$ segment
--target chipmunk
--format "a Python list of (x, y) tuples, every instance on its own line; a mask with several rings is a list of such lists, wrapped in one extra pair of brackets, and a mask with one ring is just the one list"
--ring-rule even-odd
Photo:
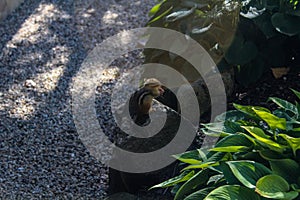
[(162, 85), (160, 81), (154, 78), (150, 78), (145, 80), (143, 86), (132, 95), (129, 101), (129, 112), (131, 117), (136, 124), (141, 126), (145, 126), (149, 124), (151, 120), (150, 119), (149, 114), (150, 110), (151, 112), (153, 99), (160, 96), (164, 93), (164, 90)]

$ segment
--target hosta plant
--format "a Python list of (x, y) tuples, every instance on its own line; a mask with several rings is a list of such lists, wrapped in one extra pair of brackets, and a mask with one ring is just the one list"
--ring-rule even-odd
[[(152, 187), (152, 188), (163, 187), (173, 187), (172, 191), (175, 195), (175, 200), (198, 200), (202, 199), (209, 200), (228, 200), (235, 199), (239, 200), (280, 199), (299, 199), (300, 185), (300, 106), (297, 102), (294, 104), (279, 98), (272, 97), (268, 100), (279, 107), (272, 112), (267, 108), (256, 106), (246, 106), (234, 104), (235, 110), (229, 111), (217, 117), (215, 123), (204, 124), (202, 130), (206, 135), (220, 137), (215, 146), (206, 152), (201, 149), (186, 152), (175, 156), (181, 163), (183, 168), (180, 175)], [(300, 98), (300, 93), (294, 90), (294, 93)]]

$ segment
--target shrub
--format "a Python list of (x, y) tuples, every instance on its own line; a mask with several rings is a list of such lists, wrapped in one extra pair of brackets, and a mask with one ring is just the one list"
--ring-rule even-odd
[[(257, 81), (268, 68), (273, 67), (290, 67), (294, 65), (300, 65), (300, 7), (297, 0), (235, 0), (231, 1), (215, 0), (160, 0), (158, 4), (151, 9), (150, 14), (151, 18), (148, 23), (149, 26), (170, 28), (181, 32), (189, 36), (200, 43), (209, 53), (214, 60), (218, 65), (220, 71), (233, 67), (235, 68), (236, 76), (237, 81), (246, 86)], [(185, 67), (191, 67), (188, 63), (181, 59), (177, 56), (160, 50), (147, 50), (145, 53), (147, 62), (160, 62), (176, 68)]]
[[(272, 97), (268, 99), (279, 107), (272, 112), (267, 108), (256, 106), (246, 106), (234, 104), (235, 110), (229, 111), (217, 117), (215, 122), (203, 125), (202, 131), (209, 136), (220, 136), (219, 140), (213, 148), (209, 149), (207, 153), (200, 149), (187, 152), (175, 156), (184, 166), (181, 174), (171, 179), (152, 187), (152, 188), (163, 187), (172, 187), (175, 194), (175, 200), (222, 199), (226, 200), (233, 199), (248, 200), (269, 198), (274, 199), (294, 199), (299, 196), (300, 188), (300, 106), (297, 102), (294, 104), (279, 98)], [(294, 90), (294, 93), (300, 98), (300, 93)]]

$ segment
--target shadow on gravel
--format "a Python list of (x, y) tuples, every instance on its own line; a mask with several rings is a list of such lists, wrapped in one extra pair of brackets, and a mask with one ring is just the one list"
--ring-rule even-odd
[[(5, 20), (0, 23), (0, 33), (1, 37), (0, 48), (0, 155), (0, 199), (15, 199), (50, 198), (57, 197), (62, 199), (87, 198), (100, 198), (104, 195), (107, 179), (106, 170), (98, 161), (91, 157), (79, 139), (72, 119), (70, 89), (72, 77), (76, 74), (87, 53), (77, 27), (81, 16), (77, 16), (76, 5), (92, 3), (96, 1), (46, 0), (33, 0), (27, 1)], [(106, 10), (97, 11), (97, 17), (101, 17)], [(81, 10), (81, 14), (84, 14), (85, 10)], [(81, 30), (83, 34), (87, 30)]]

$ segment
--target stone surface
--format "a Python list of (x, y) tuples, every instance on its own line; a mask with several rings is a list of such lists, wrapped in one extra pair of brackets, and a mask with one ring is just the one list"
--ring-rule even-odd
[[(167, 116), (167, 119), (162, 129), (155, 135), (149, 138), (143, 138), (131, 137), (125, 134), (120, 133), (120, 129), (119, 131), (118, 128), (116, 134), (120, 137), (119, 140), (118, 147), (128, 151), (140, 153), (144, 153), (151, 152), (158, 150), (170, 143), (173, 138), (178, 134), (178, 128), (180, 123), (184, 124), (184, 129), (186, 136), (189, 134), (194, 134), (194, 138), (196, 135), (197, 129), (191, 122), (186, 119), (181, 117), (177, 112), (159, 103), (155, 103), (153, 110), (152, 119), (156, 117), (159, 118), (164, 112)], [(132, 193), (136, 193), (140, 190), (147, 190), (152, 186), (172, 177), (174, 170), (174, 163), (159, 170), (153, 172), (145, 173), (128, 173), (120, 171), (110, 168), (109, 173), (110, 182), (109, 190), (111, 194), (124, 191)], [(134, 160), (127, 160), (121, 164), (124, 165), (129, 164), (128, 162), (133, 162), (129, 165), (133, 164), (139, 166), (142, 168), (148, 163), (138, 163)], [(122, 158), (118, 157), (118, 154), (112, 157), (117, 160)], [(186, 148), (176, 153), (182, 152), (190, 146), (187, 146)], [(182, 137), (181, 142), (185, 139), (189, 137)], [(171, 157), (173, 154), (169, 155), (165, 155)], [(148, 164), (152, 164), (150, 160)], [(176, 148), (177, 146), (173, 147)]]
[(0, 21), (4, 19), (4, 18), (18, 7), (24, 0), (0, 0)]

